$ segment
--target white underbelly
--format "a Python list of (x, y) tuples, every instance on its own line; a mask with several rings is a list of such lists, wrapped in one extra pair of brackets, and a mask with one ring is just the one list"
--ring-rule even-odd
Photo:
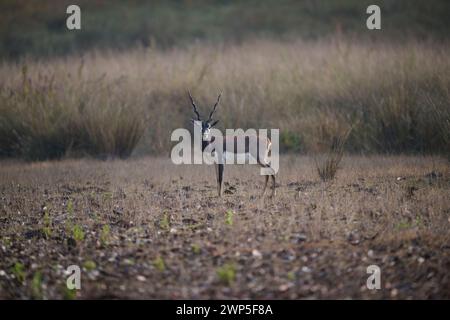
[(229, 152), (224, 152), (223, 159), (225, 164), (257, 164), (257, 159), (249, 153), (239, 153), (237, 154)]

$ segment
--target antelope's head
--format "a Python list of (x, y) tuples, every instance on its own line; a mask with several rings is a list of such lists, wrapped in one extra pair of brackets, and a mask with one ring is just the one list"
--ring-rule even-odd
[(193, 110), (197, 118), (197, 119), (192, 118), (191, 120), (195, 125), (197, 120), (201, 122), (202, 138), (205, 141), (210, 141), (211, 137), (210, 133), (210, 129), (214, 127), (219, 121), (220, 120), (213, 120), (212, 117), (220, 100), (221, 94), (219, 94), (217, 100), (212, 109), (207, 120), (202, 120), (197, 108), (197, 107), (189, 91), (189, 96), (191, 103), (193, 107)]

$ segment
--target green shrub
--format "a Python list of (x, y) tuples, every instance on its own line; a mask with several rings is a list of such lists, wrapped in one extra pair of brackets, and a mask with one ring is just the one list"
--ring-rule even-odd
[(302, 151), (302, 140), (300, 135), (296, 133), (289, 131), (281, 131), (280, 134), (280, 151), (283, 152), (298, 152)]

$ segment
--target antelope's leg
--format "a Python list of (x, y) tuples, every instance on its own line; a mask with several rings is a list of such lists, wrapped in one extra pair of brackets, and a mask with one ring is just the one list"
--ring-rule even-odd
[(268, 182), (269, 176), (267, 175), (265, 175), (265, 182), (262, 194), (261, 195), (262, 198), (265, 194)]
[[(275, 185), (276, 187), (275, 175), (271, 175), (272, 181), (272, 191), (271, 196), (272, 198), (275, 194)], [(268, 176), (267, 177), (268, 179)], [(266, 181), (267, 183), (267, 180)]]
[[(270, 175), (265, 175), (265, 181), (263, 191), (261, 195), (262, 198), (265, 194), (268, 182), (269, 176)], [(264, 162), (262, 162), (259, 158), (257, 159), (259, 166), (266, 168), (269, 166)]]
[(218, 195), (220, 197), (222, 196), (223, 182), (224, 164), (216, 164), (216, 175), (217, 179)]
[(217, 164), (214, 165), (215, 167), (216, 176), (217, 190), (220, 197), (220, 189), (219, 174), (219, 165)]

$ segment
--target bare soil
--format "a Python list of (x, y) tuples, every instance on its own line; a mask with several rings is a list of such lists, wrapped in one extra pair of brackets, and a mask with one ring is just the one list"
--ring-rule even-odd
[[(216, 196), (214, 168), (204, 165), (174, 166), (168, 158), (143, 158), (127, 160), (101, 161), (87, 159), (32, 163), (2, 161), (0, 169), (0, 299), (125, 298), (164, 298), (298, 299), (305, 298), (334, 299), (395, 299), (450, 298), (450, 170), (447, 160), (431, 157), (345, 157), (335, 181), (322, 183), (317, 175), (312, 157), (284, 156), (277, 179), (277, 195), (272, 199), (259, 199), (263, 183), (257, 167), (241, 166), (227, 166), (225, 170), (226, 191), (222, 199)], [(81, 267), (81, 289), (74, 293), (67, 290), (65, 268), (74, 264)], [(381, 271), (381, 290), (369, 290), (366, 286), (368, 265), (378, 265)]]

